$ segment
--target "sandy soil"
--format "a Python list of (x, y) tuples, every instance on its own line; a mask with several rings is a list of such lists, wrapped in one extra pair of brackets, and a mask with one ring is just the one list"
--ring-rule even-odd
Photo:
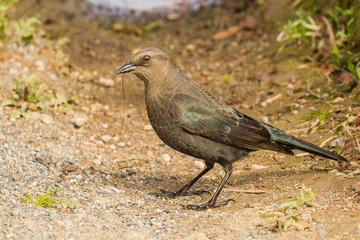
[[(221, 9), (205, 9), (195, 13), (190, 11), (175, 21), (161, 20), (156, 28), (139, 36), (128, 31), (118, 32), (113, 30), (112, 23), (123, 23), (123, 18), (93, 15), (87, 4), (80, 1), (43, 1), (39, 3), (23, 1), (11, 14), (15, 18), (35, 16), (42, 20), (43, 34), (39, 34), (30, 45), (25, 46), (13, 37), (5, 41), (5, 49), (0, 54), (1, 102), (11, 99), (17, 79), (25, 79), (34, 74), (50, 89), (67, 100), (47, 101), (43, 110), (29, 111), (32, 105), (19, 102), (14, 105), (0, 107), (0, 216), (0, 238), (9, 239), (292, 239), (360, 239), (359, 193), (353, 188), (359, 184), (359, 151), (356, 140), (360, 125), (349, 125), (349, 129), (336, 131), (334, 127), (343, 122), (351, 115), (360, 117), (360, 105), (345, 94), (341, 95), (343, 99), (336, 102), (317, 97), (303, 98), (306, 94), (315, 92), (319, 87), (324, 93), (337, 88), (317, 71), (311, 62), (304, 62), (302, 57), (283, 54), (273, 55), (278, 46), (274, 39), (277, 33), (266, 29), (262, 21), (263, 8), (244, 3), (237, 11), (225, 6)], [(159, 198), (151, 194), (161, 189), (172, 190), (180, 188), (205, 166), (202, 161), (176, 152), (163, 144), (149, 125), (143, 100), (144, 88), (139, 80), (130, 76), (116, 77), (115, 72), (135, 50), (148, 46), (155, 46), (167, 51), (187, 73), (221, 99), (247, 114), (263, 120), (306, 140), (319, 144), (330, 139), (324, 147), (335, 151), (342, 150), (344, 156), (351, 160), (351, 164), (341, 166), (335, 162), (309, 155), (288, 156), (266, 151), (258, 152), (234, 165), (234, 172), (219, 199), (231, 198), (236, 201), (224, 207), (199, 211), (185, 210), (183, 205), (207, 202), (211, 195), (180, 197), (176, 199)], [(61, 189), (54, 198), (74, 201), (77, 205), (55, 204), (52, 209), (25, 203), (19, 195), (26, 196), (28, 190), (36, 194), (55, 188)], [(302, 206), (300, 210), (284, 214), (282, 204), (292, 197), (299, 196), (302, 185), (313, 190), (317, 207)], [(222, 168), (217, 167), (201, 179), (193, 188), (214, 192), (223, 175)], [(249, 27), (238, 31), (235, 35), (219, 41), (211, 40), (211, 36), (241, 22)], [(333, 114), (315, 127), (311, 127), (317, 120), (309, 115), (325, 105), (334, 109)], [(280, 225), (290, 213), (297, 214), (302, 231), (291, 227), (285, 231)], [(157, 17), (145, 15), (134, 22), (139, 26), (145, 26)], [(255, 19), (255, 26), (245, 20), (249, 12)], [(70, 43), (60, 44), (58, 39), (68, 36)], [(224, 82), (224, 73), (232, 77), (231, 83)], [(121, 79), (125, 86), (125, 97), (121, 86)]]

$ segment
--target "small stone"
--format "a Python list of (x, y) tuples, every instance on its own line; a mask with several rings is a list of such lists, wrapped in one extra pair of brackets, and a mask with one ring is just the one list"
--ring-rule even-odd
[(204, 169), (205, 167), (205, 163), (203, 161), (199, 161), (197, 160), (194, 162), (195, 166), (196, 166), (201, 169)]
[(203, 233), (199, 232), (195, 232), (193, 233), (185, 239), (190, 240), (208, 240), (208, 237)]
[(136, 172), (130, 169), (126, 169), (126, 171), (128, 174), (128, 176), (135, 175), (136, 175)]
[(84, 125), (87, 121), (88, 119), (86, 115), (81, 113), (79, 113), (75, 115), (73, 119), (73, 122), (75, 126), (79, 128)]
[(41, 119), (42, 122), (46, 124), (51, 124), (53, 121), (52, 117), (46, 114), (42, 114)]
[(109, 135), (103, 135), (101, 138), (104, 143), (107, 143), (111, 141), (112, 139), (113, 138)]
[(125, 146), (125, 142), (119, 142), (118, 145), (122, 147), (124, 147)]
[(149, 131), (153, 129), (151, 125), (147, 124), (149, 125), (145, 125), (144, 128), (144, 130)]
[(105, 78), (101, 77), (99, 80), (99, 84), (105, 87), (114, 87), (115, 85), (115, 81), (109, 78)]
[(57, 81), (58, 79), (57, 75), (53, 73), (53, 74), (50, 75), (50, 79), (54, 81)]
[(251, 164), (251, 169), (256, 170), (260, 169), (264, 169), (268, 167), (267, 166), (257, 165), (258, 164), (253, 164), (252, 166)]
[(100, 159), (96, 159), (93, 161), (95, 165), (101, 165), (102, 161)]
[(18, 74), (18, 71), (16, 69), (12, 68), (10, 68), (9, 73), (10, 75), (14, 75)]
[(164, 154), (161, 156), (164, 161), (170, 161), (171, 159), (170, 155), (168, 154)]
[(116, 150), (117, 147), (114, 145), (110, 145), (110, 149), (115, 150)]
[(355, 184), (353, 185), (354, 187), (354, 189), (356, 193), (360, 193), (360, 183)]
[(45, 71), (45, 69), (44, 62), (41, 60), (37, 60), (35, 63), (35, 67), (36, 65), (38, 69), (36, 70), (41, 71)]
[(79, 167), (73, 164), (71, 164), (69, 165), (64, 168), (63, 167), (63, 171), (73, 172), (77, 170), (78, 168)]
[(155, 175), (154, 179), (158, 181), (162, 181), (163, 179), (161, 176), (157, 175)]

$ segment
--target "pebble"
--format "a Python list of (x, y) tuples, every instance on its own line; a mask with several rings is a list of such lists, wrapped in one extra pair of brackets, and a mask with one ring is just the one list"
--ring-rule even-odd
[(153, 129), (151, 125), (149, 124), (144, 126), (144, 130), (149, 131)]
[(37, 66), (37, 70), (40, 71), (45, 71), (45, 66), (43, 61), (41, 60), (36, 60), (35, 62), (35, 66)]
[(119, 142), (118, 145), (122, 147), (124, 147), (125, 146), (125, 142)]
[(257, 165), (258, 164), (253, 164), (252, 166), (251, 164), (251, 169), (256, 170), (260, 169), (264, 169), (268, 167), (267, 166)]
[(84, 125), (87, 121), (88, 119), (86, 115), (82, 113), (78, 113), (74, 115), (73, 121), (74, 125), (79, 128)]
[(161, 156), (164, 161), (170, 161), (171, 160), (171, 156), (168, 154), (164, 154)]
[(154, 179), (158, 181), (162, 181), (163, 179), (161, 176), (157, 175), (155, 175)]
[(51, 124), (53, 122), (53, 118), (50, 116), (46, 114), (42, 114), (41, 119), (42, 122), (46, 124)]
[(195, 160), (194, 165), (197, 167), (201, 169), (204, 169), (205, 167), (205, 163), (203, 161)]
[(96, 159), (93, 161), (95, 165), (101, 165), (102, 163), (103, 162), (99, 159)]
[(113, 138), (109, 135), (103, 135), (101, 138), (104, 143), (107, 143), (111, 141), (112, 139)]
[(99, 84), (106, 87), (114, 87), (115, 85), (115, 81), (109, 78), (104, 78), (102, 76), (99, 80)]

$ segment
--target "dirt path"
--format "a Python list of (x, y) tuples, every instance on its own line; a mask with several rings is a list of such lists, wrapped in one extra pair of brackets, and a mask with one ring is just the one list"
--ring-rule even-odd
[[(210, 39), (224, 23), (231, 25), (244, 20), (245, 12), (235, 13), (231, 10), (203, 10), (196, 14), (189, 13), (175, 22), (161, 21), (156, 29), (141, 36), (112, 30), (112, 22), (107, 18), (89, 15), (87, 5), (80, 1), (58, 2), (35, 4), (23, 1), (21, 6), (12, 14), (17, 17), (36, 16), (42, 20), (46, 34), (26, 47), (12, 39), (7, 40), (5, 51), (1, 52), (1, 96), (3, 102), (11, 98), (17, 79), (26, 79), (33, 73), (50, 89), (68, 100), (50, 104), (42, 110), (26, 114), (22, 103), (0, 107), (0, 217), (0, 238), (9, 239), (259, 239), (359, 239), (359, 198), (353, 187), (359, 183), (359, 149), (346, 153), (346, 146), (357, 143), (344, 130), (329, 132), (338, 124), (344, 121), (351, 111), (360, 114), (359, 104), (348, 100), (332, 104), (338, 110), (313, 131), (308, 131), (316, 119), (303, 120), (326, 102), (318, 98), (299, 98), (298, 92), (306, 92), (306, 84), (297, 85), (296, 79), (309, 79), (314, 72), (313, 67), (294, 58), (273, 57), (273, 36), (257, 25), (217, 43)], [(133, 49), (147, 46), (156, 46), (167, 51), (186, 72), (220, 98), (242, 111), (312, 142), (321, 143), (333, 135), (332, 141), (339, 139), (346, 144), (343, 149), (352, 163), (344, 168), (334, 162), (308, 155), (292, 157), (265, 151), (253, 154), (246, 160), (236, 163), (234, 172), (220, 198), (231, 198), (237, 201), (224, 207), (197, 212), (183, 209), (183, 205), (206, 202), (211, 196), (187, 196), (176, 199), (162, 199), (149, 194), (161, 189), (176, 190), (204, 168), (203, 162), (181, 154), (163, 145), (149, 125), (143, 101), (143, 85), (138, 79), (124, 76), (126, 93), (124, 102), (119, 78), (115, 78), (116, 65), (124, 63)], [(298, 196), (302, 185), (312, 189), (317, 207), (302, 206), (298, 215), (301, 232), (292, 227), (285, 231), (280, 228), (287, 215), (283, 214), (282, 204), (292, 197)], [(35, 194), (56, 188), (61, 190), (54, 198), (74, 201), (77, 205), (56, 204), (53, 209), (25, 203), (19, 195), (26, 196), (27, 190)], [(214, 191), (223, 174), (221, 167), (217, 166), (196, 184), (194, 188)], [(61, 45), (55, 40), (67, 36), (70, 40), (69, 44)], [(225, 83), (225, 73), (232, 78), (230, 83)], [(314, 85), (322, 85), (324, 80), (319, 77)], [(353, 134), (360, 131), (358, 126), (349, 130)], [(292, 86), (300, 90), (294, 93)], [(253, 11), (254, 16), (262, 13)], [(335, 144), (334, 151), (340, 148)]]

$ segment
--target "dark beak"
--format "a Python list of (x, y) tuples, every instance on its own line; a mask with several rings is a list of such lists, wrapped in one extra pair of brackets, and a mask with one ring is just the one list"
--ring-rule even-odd
[(117, 74), (126, 73), (133, 71), (138, 67), (134, 65), (133, 65), (129, 62), (125, 63), (117, 72)]

